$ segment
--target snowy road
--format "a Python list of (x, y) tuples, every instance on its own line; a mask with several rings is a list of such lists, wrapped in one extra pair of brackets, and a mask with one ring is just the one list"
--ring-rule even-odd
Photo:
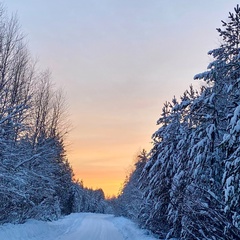
[(111, 215), (102, 214), (82, 213), (75, 213), (53, 222), (45, 222), (33, 220), (28, 221), (24, 224), (19, 225), (7, 224), (0, 227), (0, 239), (3, 240), (128, 240), (153, 240), (156, 239), (148, 235), (144, 231), (139, 229), (134, 223), (127, 219), (122, 217), (115, 217)]
[(108, 220), (108, 215), (101, 215), (93, 214), (95, 215), (90, 214), (92, 215), (86, 215), (84, 219), (82, 221), (79, 225), (77, 219), (75, 222), (65, 234), (58, 239), (61, 240), (75, 240), (79, 239), (79, 240), (83, 239), (90, 240), (124, 240), (123, 236), (122, 235), (114, 225), (111, 221)]

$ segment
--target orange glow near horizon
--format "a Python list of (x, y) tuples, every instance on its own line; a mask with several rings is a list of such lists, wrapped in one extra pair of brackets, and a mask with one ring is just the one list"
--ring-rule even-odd
[(116, 171), (99, 171), (97, 168), (96, 170), (92, 170), (81, 172), (80, 173), (75, 175), (75, 179), (83, 180), (84, 187), (86, 187), (94, 189), (103, 189), (106, 198), (110, 198), (119, 194), (121, 187), (123, 183), (124, 175), (115, 170)]
[[(126, 177), (130, 172), (136, 160), (136, 156), (144, 147), (147, 151), (151, 149), (151, 135), (156, 129), (155, 121), (158, 115), (158, 106), (156, 105), (157, 109), (152, 108), (147, 105), (137, 105), (143, 100), (139, 97), (139, 101), (134, 100), (133, 103), (125, 104), (111, 112), (108, 108), (114, 108), (110, 103), (104, 105), (96, 109), (96, 101), (86, 106), (82, 105), (81, 109), (77, 113), (74, 109), (70, 112), (76, 112), (71, 117), (72, 124), (75, 128), (70, 134), (68, 140), (70, 144), (67, 149), (67, 154), (69, 161), (73, 168), (75, 179), (82, 180), (85, 187), (96, 189), (101, 188), (104, 192), (106, 197), (117, 196), (123, 184)], [(130, 106), (135, 104), (138, 106)]]
[[(136, 145), (136, 139), (133, 143), (127, 142), (127, 136), (126, 138), (126, 143), (121, 143), (120, 146), (112, 144), (106, 144), (104, 140), (103, 143), (98, 143), (98, 145), (93, 147), (90, 140), (89, 142), (85, 139), (76, 141), (76, 138), (73, 142), (73, 145), (68, 152), (68, 157), (71, 164), (73, 168), (74, 174), (74, 178), (77, 180), (83, 181), (84, 187), (95, 189), (102, 188), (107, 198), (119, 195), (119, 193), (126, 177), (130, 172), (132, 168), (137, 155), (142, 148), (149, 150), (150, 144), (145, 147), (139, 148), (138, 143)], [(143, 141), (144, 143), (143, 139), (139, 139)]]

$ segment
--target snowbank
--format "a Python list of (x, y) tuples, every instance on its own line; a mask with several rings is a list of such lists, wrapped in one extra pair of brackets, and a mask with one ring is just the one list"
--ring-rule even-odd
[(85, 216), (85, 214), (72, 214), (56, 221), (50, 222), (46, 222), (34, 220), (29, 220), (25, 223), (23, 224), (5, 224), (1, 226), (0, 227), (0, 240), (56, 240), (58, 236), (60, 236), (66, 232), (73, 224), (76, 220), (77, 219), (79, 224)]

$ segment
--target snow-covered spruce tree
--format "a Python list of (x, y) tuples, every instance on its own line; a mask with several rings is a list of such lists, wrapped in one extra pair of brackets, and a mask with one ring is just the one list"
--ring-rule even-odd
[[(191, 130), (188, 135), (188, 150), (186, 155), (188, 163), (186, 166), (187, 170), (187, 178), (188, 183), (184, 198), (184, 209), (181, 223), (182, 227), (180, 237), (184, 239), (190, 239), (205, 238), (214, 239), (214, 237), (221, 240), (224, 234), (222, 230), (225, 223), (224, 217), (221, 213), (221, 177), (223, 173), (223, 168), (221, 162), (221, 158), (223, 155), (218, 146), (221, 141), (219, 138), (220, 135), (217, 117), (215, 114), (217, 110), (212, 99), (212, 87), (204, 87), (199, 97), (195, 98), (190, 107), (189, 117), (193, 123)], [(218, 221), (214, 221), (214, 219), (218, 219)]]
[(133, 220), (136, 220), (138, 216), (140, 207), (141, 207), (142, 203), (143, 194), (141, 189), (140, 188), (140, 184), (139, 180), (143, 169), (148, 159), (148, 155), (146, 151), (146, 150), (143, 149), (137, 157), (136, 162), (134, 165), (134, 170), (127, 176), (123, 185), (123, 187), (120, 194), (116, 200), (115, 201), (115, 205), (112, 207), (117, 206), (114, 210), (116, 215), (119, 215), (127, 217)]
[[(171, 147), (167, 145), (167, 141), (164, 139), (167, 134), (170, 124), (171, 126), (170, 118), (171, 104), (168, 102), (166, 102), (163, 107), (162, 112), (162, 117), (159, 119), (158, 124), (161, 123), (162, 127), (154, 134), (153, 138), (154, 142), (154, 146), (151, 152), (151, 156), (143, 171), (140, 181), (141, 183), (141, 187), (144, 192), (144, 201), (140, 211), (139, 217), (140, 223), (143, 227), (145, 227), (158, 234), (162, 237), (165, 235), (169, 228), (167, 224), (167, 217), (166, 213), (169, 200), (169, 191), (171, 183), (171, 178), (170, 173), (172, 170), (172, 161), (169, 161), (170, 156), (169, 151)], [(169, 171), (166, 170), (166, 172), (161, 171), (162, 167), (162, 163), (165, 159), (169, 167)], [(160, 154), (162, 154), (162, 159)]]
[[(175, 223), (176, 226), (177, 222), (167, 213), (177, 214), (177, 210), (168, 205), (172, 202), (173, 192), (177, 190), (180, 186), (175, 184), (177, 179), (174, 179), (175, 174), (178, 174), (178, 178), (180, 178), (181, 173), (179, 158), (178, 159), (179, 150), (179, 145), (183, 144), (182, 140), (185, 131), (184, 128), (182, 110), (175, 97), (173, 98), (172, 103), (165, 103), (163, 108), (162, 117), (158, 120), (158, 124), (161, 126), (157, 132), (153, 135), (154, 145), (150, 158), (143, 171), (140, 181), (143, 182), (142, 187), (144, 192), (145, 198), (139, 217), (139, 219), (144, 219), (144, 223), (140, 220), (142, 225), (163, 237), (165, 237)], [(145, 188), (144, 181), (146, 177), (150, 185)], [(185, 108), (188, 105), (186, 100), (181, 107)], [(174, 219), (180, 219), (179, 217)]]
[(175, 152), (174, 169), (171, 187), (169, 191), (170, 199), (167, 210), (167, 220), (170, 228), (166, 236), (167, 239), (173, 237), (179, 237), (181, 234), (183, 226), (183, 217), (187, 207), (186, 202), (186, 197), (189, 193), (188, 191), (189, 187), (192, 183), (192, 180), (190, 176), (190, 169), (189, 158), (188, 153), (191, 142), (191, 138), (189, 137), (194, 129), (195, 123), (190, 114), (192, 104), (198, 96), (198, 92), (194, 91), (192, 85), (189, 90), (190, 91), (185, 91), (182, 97), (180, 102), (173, 107), (173, 112), (177, 112), (180, 117), (179, 122), (179, 126), (177, 135), (179, 140), (177, 144)]
[[(214, 58), (214, 61), (208, 66), (209, 70), (202, 74), (196, 76), (197, 79), (201, 78), (210, 83), (213, 84), (213, 91), (215, 100), (218, 110), (218, 119), (221, 124), (219, 128), (224, 130), (221, 136), (222, 142), (220, 146), (225, 153), (223, 160), (225, 165), (223, 177), (224, 193), (225, 208), (224, 209), (234, 226), (240, 229), (240, 213), (239, 209), (240, 205), (240, 180), (239, 167), (240, 162), (239, 147), (240, 143), (239, 139), (240, 125), (240, 93), (239, 89), (240, 73), (240, 9), (237, 5), (233, 13), (229, 13), (229, 18), (227, 22), (222, 21), (223, 29), (218, 29), (219, 35), (223, 38), (220, 47), (209, 52)], [(226, 225), (226, 235), (228, 230)]]
[(179, 237), (181, 232), (182, 226), (181, 221), (185, 207), (185, 193), (189, 182), (188, 176), (189, 174), (188, 159), (187, 155), (190, 142), (189, 137), (191, 133), (194, 123), (189, 114), (191, 104), (197, 96), (197, 92), (195, 92), (191, 86), (189, 91), (184, 93), (180, 103), (174, 98), (172, 103), (165, 103), (161, 117), (158, 122), (160, 126), (159, 130), (153, 135), (154, 146), (151, 152), (151, 156), (142, 173), (142, 176), (140, 180), (142, 189), (144, 193), (144, 200), (141, 211), (139, 215), (139, 220), (142, 225), (156, 233), (162, 237)]

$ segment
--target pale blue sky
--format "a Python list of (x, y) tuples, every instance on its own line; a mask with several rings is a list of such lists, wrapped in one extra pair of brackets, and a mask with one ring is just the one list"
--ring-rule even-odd
[[(86, 184), (95, 186), (89, 177), (102, 171), (106, 176), (112, 172), (119, 179), (123, 180), (127, 166), (132, 162), (133, 157), (140, 148), (150, 149), (151, 134), (157, 129), (156, 122), (160, 115), (163, 102), (171, 99), (175, 94), (178, 98), (193, 81), (194, 75), (205, 70), (210, 60), (206, 53), (219, 45), (216, 28), (221, 26), (221, 20), (227, 20), (228, 12), (233, 10), (238, 1), (232, 0), (104, 0), (34, 0), (9, 0), (4, 2), (9, 13), (17, 11), (20, 23), (29, 43), (29, 47), (33, 56), (39, 59), (39, 68), (43, 69), (48, 68), (52, 71), (52, 77), (58, 87), (65, 89), (73, 130), (68, 138), (72, 142), (69, 157), (78, 176), (84, 179)], [(119, 181), (106, 185), (101, 175), (96, 186), (103, 187), (106, 193), (110, 187), (115, 188), (119, 187)]]

